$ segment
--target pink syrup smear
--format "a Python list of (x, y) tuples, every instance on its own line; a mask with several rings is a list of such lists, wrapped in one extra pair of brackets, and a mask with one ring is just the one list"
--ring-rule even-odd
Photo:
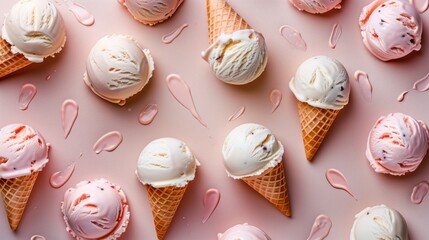
[(415, 82), (412, 89), (408, 90), (405, 91), (400, 94), (397, 99), (400, 103), (401, 102), (404, 100), (406, 94), (411, 91), (413, 90), (421, 92), (424, 92), (429, 90), (429, 73), (423, 77)]
[(97, 154), (101, 153), (102, 151), (106, 151), (110, 152), (114, 150), (119, 146), (123, 139), (122, 135), (120, 132), (116, 131), (112, 131), (104, 135), (94, 144), (93, 149), (96, 153)]
[(147, 104), (145, 108), (139, 115), (139, 123), (143, 125), (147, 125), (151, 123), (154, 119), (158, 112), (158, 108), (157, 104)]
[(332, 223), (329, 217), (324, 215), (319, 215), (315, 220), (314, 224), (313, 224), (309, 237), (308, 236), (307, 240), (321, 240), (325, 239), (328, 235), (330, 231), (332, 224)]
[(232, 121), (238, 119), (245, 111), (245, 107), (243, 106), (239, 109), (233, 114), (228, 118), (228, 121)]
[(281, 102), (282, 98), (282, 94), (280, 90), (276, 89), (275, 89), (271, 91), (270, 96), (270, 100), (272, 104), (272, 113), (278, 108)]
[(75, 169), (75, 162), (73, 162), (64, 169), (64, 170), (56, 172), (52, 174), (49, 180), (51, 187), (55, 188), (59, 188), (62, 186), (69, 180), (73, 173)]
[(360, 70), (356, 70), (354, 74), (354, 77), (357, 82), (364, 97), (367, 101), (371, 101), (372, 97), (372, 86), (369, 80), (368, 74), (365, 72)]
[(61, 122), (64, 133), (64, 137), (67, 138), (73, 126), (78, 115), (78, 111), (79, 109), (78, 105), (75, 101), (71, 99), (68, 99), (63, 102), (61, 109)]
[(410, 0), (411, 4), (413, 4), (415, 8), (416, 8), (418, 12), (422, 14), (423, 13), (427, 11), (429, 7), (429, 1), (427, 0)]
[(412, 203), (416, 204), (420, 204), (423, 200), (427, 194), (429, 190), (429, 183), (426, 181), (422, 181), (414, 186), (412, 192), (410, 199)]
[(34, 235), (29, 239), (32, 240), (46, 240), (46, 238), (40, 235)]
[(333, 26), (330, 36), (329, 41), (329, 46), (333, 49), (335, 48), (337, 44), (342, 33), (342, 28), (340, 24), (335, 23)]
[(37, 93), (37, 89), (36, 86), (30, 83), (26, 84), (24, 84), (21, 88), (18, 100), (20, 110), (26, 110), (28, 107), (30, 103), (36, 94)]
[(279, 31), (280, 31), (281, 36), (283, 36), (290, 44), (299, 49), (306, 51), (307, 47), (306, 43), (302, 37), (300, 32), (299, 32), (295, 29), (292, 27), (288, 25), (284, 25), (282, 26), (281, 26)]
[(169, 74), (166, 79), (168, 88), (170, 92), (179, 103), (191, 112), (195, 119), (196, 118), (203, 126), (207, 127), (207, 125), (205, 124), (200, 116), (196, 110), (190, 89), (186, 82), (178, 75), (176, 74)]
[(220, 200), (221, 195), (220, 194), (219, 190), (215, 189), (208, 189), (205, 194), (204, 197), (203, 201), (204, 209), (204, 214), (203, 218), (202, 223), (205, 223), (209, 218), (212, 214), (216, 208)]
[(356, 200), (357, 200), (354, 196), (352, 192), (350, 190), (348, 186), (347, 180), (345, 177), (339, 170), (331, 168), (326, 171), (326, 177), (327, 181), (331, 184), (332, 187), (343, 190), (350, 194)]
[(183, 24), (177, 29), (167, 34), (162, 36), (162, 42), (166, 44), (168, 44), (174, 41), (187, 26), (188, 28), (188, 24)]
[(76, 18), (81, 24), (86, 26), (90, 26), (94, 24), (95, 20), (94, 16), (87, 11), (86, 9), (79, 5), (75, 3), (70, 3), (72, 4), (68, 4), (68, 9), (73, 13)]

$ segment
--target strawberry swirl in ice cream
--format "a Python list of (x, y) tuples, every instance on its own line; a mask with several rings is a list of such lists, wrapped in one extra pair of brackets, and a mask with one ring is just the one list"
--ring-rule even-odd
[(271, 239), (265, 232), (258, 228), (254, 226), (245, 223), (243, 224), (239, 224), (232, 227), (228, 229), (223, 233), (219, 233), (218, 236), (218, 240), (271, 240)]
[(83, 181), (77, 184), (75, 188), (68, 189), (65, 193), (61, 208), (66, 225), (66, 229), (75, 239), (116, 239), (126, 230), (129, 220), (130, 214), (126, 197), (121, 188), (104, 179), (97, 179), (92, 181)]
[(22, 124), (10, 124), (0, 129), (0, 178), (7, 179), (15, 178), (29, 175), (33, 172), (42, 170), (49, 161), (48, 157), (49, 145), (45, 141), (42, 135), (29, 126)]
[(420, 164), (426, 155), (428, 148), (428, 139), (429, 135), (427, 127), (424, 122), (415, 119), (407, 115), (400, 113), (392, 113), (385, 117), (383, 116), (378, 119), (369, 134), (366, 152), (366, 156), (371, 165), (376, 172), (389, 174), (399, 176), (409, 172), (413, 172)]
[(329, 11), (333, 9), (340, 9), (341, 7), (340, 2), (341, 4), (342, 0), (289, 0), (298, 10), (303, 11), (314, 14), (321, 14)]
[(151, 26), (164, 21), (169, 18), (174, 14), (184, 0), (123, 0), (119, 2), (128, 8), (128, 10), (135, 19), (143, 23)]

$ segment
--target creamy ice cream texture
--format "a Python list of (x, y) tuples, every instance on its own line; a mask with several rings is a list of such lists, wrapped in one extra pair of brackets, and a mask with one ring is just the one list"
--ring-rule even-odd
[(337, 110), (341, 109), (349, 102), (350, 87), (348, 74), (344, 66), (336, 59), (326, 56), (315, 56), (304, 61), (299, 67), (289, 83), (289, 87), (299, 101), (305, 102), (314, 107)]
[(222, 150), (224, 161), (224, 165), (229, 176), (235, 179), (239, 179), (250, 176), (260, 175), (266, 170), (277, 165), (282, 159), (284, 151), (283, 145), (275, 137), (269, 129), (259, 124), (251, 123), (246, 123), (234, 128), (227, 136), (224, 142)]
[(388, 240), (409, 240), (407, 225), (405, 220), (401, 214), (397, 211), (384, 205), (377, 205), (379, 206), (369, 207), (364, 209), (355, 216), (355, 220), (352, 227), (350, 235), (350, 240), (381, 240), (379, 239)]
[(407, 0), (376, 0), (363, 8), (359, 20), (360, 29), (364, 44), (373, 55), (382, 60), (386, 61), (403, 57), (414, 51), (420, 50), (421, 46), (422, 32), (423, 28), (422, 24), (422, 20), (419, 13), (414, 6)]
[(44, 58), (50, 56), (54, 56), (54, 54), (60, 52), (66, 41), (65, 28), (63, 20), (60, 14), (52, 2), (44, 0), (20, 0), (14, 5), (5, 19), (3, 28), (2, 29), (2, 38), (6, 40), (11, 46), (11, 51), (14, 53), (22, 53), (30, 62), (43, 62)]
[(0, 129), (0, 178), (7, 179), (30, 175), (33, 171), (41, 171), (49, 161), (48, 154), (49, 148), (49, 144), (46, 143), (42, 135), (28, 125), (20, 124), (10, 124)]
[(184, 187), (187, 183), (195, 178), (196, 167), (200, 164), (195, 158), (188, 146), (183, 141), (173, 138), (160, 138), (149, 143), (142, 151), (138, 160), (136, 173), (139, 180), (144, 184), (148, 184), (156, 188), (173, 186), (180, 187)]
[(297, 9), (301, 11), (305, 11), (314, 14), (319, 14), (327, 12), (333, 9), (340, 9), (341, 7), (340, 2), (341, 4), (342, 0), (289, 0)]
[(123, 3), (134, 18), (144, 24), (150, 25), (154, 25), (158, 23), (162, 22), (169, 18), (174, 14), (184, 0), (122, 0)]
[(120, 105), (125, 105), (126, 99), (141, 91), (148, 82), (151, 77), (154, 69), (154, 63), (152, 58), (148, 49), (142, 49), (132, 37), (125, 35), (120, 35), (116, 34), (106, 36), (100, 39), (91, 50), (87, 59), (86, 66), (86, 72), (84, 75), (84, 81), (96, 95), (110, 102), (116, 103)]
[(230, 84), (237, 85), (242, 85), (253, 81), (260, 76), (265, 69), (267, 62), (267, 51), (265, 41), (263, 35), (251, 29), (234, 31), (232, 34), (222, 34), (206, 51), (202, 52), (202, 56), (209, 64), (218, 79)]
[(401, 175), (416, 170), (426, 155), (428, 148), (428, 138), (429, 136), (427, 127), (424, 122), (415, 119), (410, 116), (400, 113), (392, 113), (388, 115), (380, 117), (376, 122), (369, 134), (366, 152), (366, 156), (371, 165), (376, 172), (394, 175)]
[(228, 229), (223, 233), (219, 233), (218, 236), (218, 240), (271, 240), (271, 238), (263, 231), (257, 227), (247, 224), (249, 223), (245, 223), (243, 224), (239, 224), (232, 227)]
[(75, 188), (71, 188), (66, 191), (64, 195), (64, 199), (61, 208), (67, 228), (66, 229), (71, 235), (77, 239), (116, 239), (125, 231), (129, 221), (130, 214), (126, 197), (123, 191), (120, 187), (115, 185), (104, 179), (98, 179), (90, 181), (83, 181), (77, 184)]

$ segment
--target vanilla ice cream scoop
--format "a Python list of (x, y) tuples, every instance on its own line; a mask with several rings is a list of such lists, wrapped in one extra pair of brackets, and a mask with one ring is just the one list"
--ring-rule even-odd
[(277, 165), (282, 159), (284, 151), (283, 145), (275, 137), (269, 129), (261, 125), (253, 123), (246, 123), (234, 128), (227, 136), (224, 142), (222, 150), (224, 161), (224, 165), (229, 176), (235, 179), (239, 179), (250, 176), (260, 175), (266, 170)]
[(407, 225), (405, 220), (399, 212), (384, 205), (377, 205), (379, 206), (369, 207), (364, 209), (359, 213), (355, 216), (355, 220), (352, 227), (350, 236), (350, 240), (381, 240), (379, 239), (388, 240), (409, 240), (408, 234)]
[(249, 223), (245, 223), (243, 224), (239, 224), (232, 227), (228, 229), (223, 233), (219, 233), (218, 236), (218, 240), (271, 240), (271, 238), (263, 231), (257, 227), (247, 224)]
[(289, 0), (298, 10), (303, 11), (314, 14), (321, 14), (329, 11), (333, 9), (340, 9), (341, 7), (340, 2), (341, 4), (342, 0)]
[(65, 193), (61, 208), (67, 228), (66, 229), (71, 235), (77, 239), (116, 239), (126, 230), (129, 220), (130, 214), (126, 197), (123, 191), (120, 187), (115, 185), (104, 179), (98, 179), (90, 181), (83, 181), (77, 184), (75, 188), (69, 188)]
[(414, 6), (409, 0), (377, 0), (364, 7), (359, 18), (359, 22), (363, 43), (372, 54), (381, 60), (386, 61), (403, 57), (414, 51), (418, 51), (421, 47), (422, 29), (422, 20), (419, 13)]
[(45, 141), (42, 135), (28, 125), (20, 124), (10, 124), (0, 129), (0, 178), (7, 179), (30, 175), (33, 172), (42, 170), (48, 162), (49, 160), (48, 156), (49, 146)]
[(169, 18), (174, 14), (184, 0), (122, 0), (123, 3), (134, 18), (144, 24), (150, 25), (154, 25), (158, 23), (162, 22)]
[(415, 119), (407, 115), (400, 113), (392, 113), (385, 117), (383, 116), (378, 119), (369, 134), (366, 152), (366, 157), (375, 171), (381, 173), (387, 173), (393, 175), (403, 175), (408, 172), (413, 172), (420, 164), (426, 155), (428, 148), (428, 139), (429, 135), (427, 127), (424, 122)]
[(350, 90), (349, 79), (348, 74), (344, 66), (337, 60), (333, 58), (325, 56), (315, 56), (304, 61), (299, 67), (289, 83), (289, 87), (299, 101), (307, 103), (314, 107), (337, 110), (341, 109), (348, 103)]
[(149, 143), (142, 151), (138, 160), (136, 173), (139, 180), (144, 184), (148, 184), (156, 188), (173, 186), (180, 187), (184, 187), (187, 183), (195, 178), (196, 168), (199, 164), (186, 144), (180, 140), (173, 138), (160, 138)]
[(86, 66), (86, 72), (84, 75), (84, 81), (95, 94), (104, 99), (110, 102), (116, 103), (120, 105), (125, 105), (126, 99), (141, 91), (148, 82), (151, 77), (154, 69), (154, 63), (152, 58), (148, 49), (142, 49), (132, 37), (125, 35), (120, 35), (116, 34), (106, 36), (100, 39), (91, 50), (87, 59)]
[(207, 50), (202, 52), (203, 59), (207, 61), (218, 79), (230, 84), (237, 85), (241, 85), (249, 83), (253, 81), (260, 76), (265, 69), (267, 62), (267, 51), (265, 41), (263, 35), (251, 29), (234, 31), (232, 34), (222, 34)]
[(53, 3), (46, 0), (19, 0), (12, 8), (7, 16), (6, 16), (2, 30), (2, 38), (6, 40), (11, 46), (11, 51), (14, 53), (22, 53), (30, 62), (43, 62), (45, 57), (52, 56), (56, 53), (60, 52), (66, 41), (65, 28), (63, 20), (59, 12)]

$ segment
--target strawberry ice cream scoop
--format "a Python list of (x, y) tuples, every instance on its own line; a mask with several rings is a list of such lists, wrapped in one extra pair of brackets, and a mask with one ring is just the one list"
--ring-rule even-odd
[(303, 11), (314, 14), (321, 14), (329, 11), (333, 9), (340, 9), (341, 7), (340, 2), (341, 4), (342, 0), (289, 0), (298, 10)]
[(425, 156), (428, 148), (428, 130), (426, 126), (423, 122), (401, 113), (393, 113), (386, 116), (380, 117), (370, 132), (367, 145), (366, 154), (368, 160), (376, 172), (394, 175), (403, 175), (408, 172), (413, 172), (419, 165)]
[(359, 18), (360, 29), (364, 44), (371, 53), (382, 61), (386, 61), (401, 58), (407, 55), (413, 51), (417, 51), (421, 49), (422, 28), (422, 20), (418, 11), (408, 0), (377, 0), (364, 7)]
[(77, 184), (75, 188), (68, 189), (65, 193), (63, 202), (61, 208), (67, 228), (66, 229), (75, 239), (116, 239), (125, 231), (129, 221), (130, 214), (126, 197), (121, 188), (104, 179), (98, 179), (91, 181), (83, 181)]
[(232, 227), (227, 230), (223, 233), (219, 233), (218, 236), (218, 240), (271, 240), (271, 238), (263, 231), (257, 227), (245, 223), (243, 224), (239, 224)]
[(22, 124), (10, 124), (0, 129), (0, 178), (7, 179), (30, 175), (33, 171), (41, 171), (45, 166), (49, 160), (48, 158), (49, 144), (46, 143), (42, 135), (29, 126)]

